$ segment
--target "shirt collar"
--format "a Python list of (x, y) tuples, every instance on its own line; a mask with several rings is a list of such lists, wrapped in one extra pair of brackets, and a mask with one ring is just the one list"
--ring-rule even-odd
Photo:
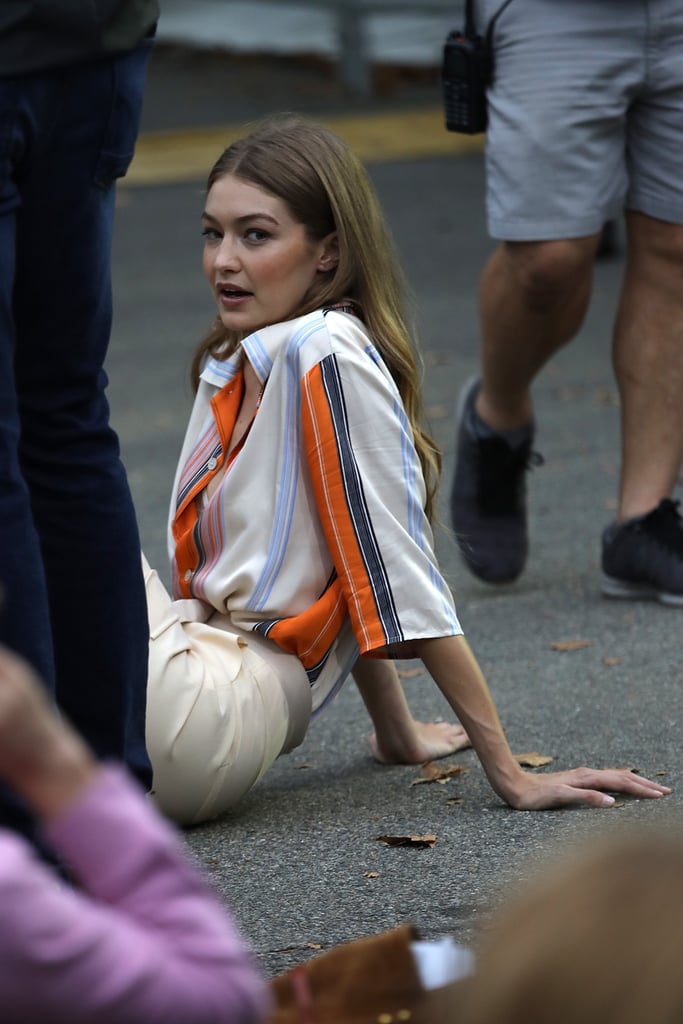
[[(270, 374), (276, 357), (280, 351), (284, 342), (301, 331), (315, 326), (319, 327), (327, 310), (319, 309), (300, 317), (264, 327), (243, 339), (238, 348), (232, 355), (222, 360), (211, 356), (207, 361), (200, 375), (201, 379), (220, 388), (233, 379), (242, 365), (243, 357), (247, 358), (261, 384), (265, 384)], [(351, 306), (340, 304), (329, 308), (357, 315)]]

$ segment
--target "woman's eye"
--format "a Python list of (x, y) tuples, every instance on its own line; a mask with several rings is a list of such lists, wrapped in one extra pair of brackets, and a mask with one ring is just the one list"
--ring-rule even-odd
[(215, 241), (220, 239), (221, 235), (216, 229), (207, 227), (203, 228), (201, 233), (204, 238), (208, 241)]
[(255, 242), (260, 242), (266, 240), (269, 236), (267, 232), (257, 228), (250, 228), (245, 232), (245, 237), (248, 241)]

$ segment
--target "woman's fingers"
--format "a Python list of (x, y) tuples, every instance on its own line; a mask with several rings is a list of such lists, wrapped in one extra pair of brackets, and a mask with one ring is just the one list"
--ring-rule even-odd
[(612, 793), (621, 793), (640, 798), (658, 798), (670, 794), (670, 788), (641, 776), (627, 769), (594, 769), (582, 767), (562, 772), (550, 773), (538, 776), (525, 773), (525, 786), (513, 805), (518, 809), (531, 810), (582, 804), (597, 807), (608, 807), (615, 803)]

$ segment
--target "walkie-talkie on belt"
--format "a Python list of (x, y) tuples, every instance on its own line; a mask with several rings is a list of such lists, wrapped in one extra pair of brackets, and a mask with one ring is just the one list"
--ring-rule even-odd
[(464, 29), (450, 32), (444, 46), (442, 73), (443, 99), (446, 127), (449, 131), (470, 134), (485, 132), (487, 124), (487, 109), (486, 90), (493, 77), (493, 49), (492, 44), (493, 28), (496, 20), (511, 0), (506, 0), (488, 23), (484, 37), (476, 32), (473, 10), (473, 0), (466, 0)]

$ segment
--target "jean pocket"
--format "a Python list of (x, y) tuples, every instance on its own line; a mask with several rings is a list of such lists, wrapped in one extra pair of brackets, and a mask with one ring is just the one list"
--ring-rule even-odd
[(132, 160), (139, 128), (148, 59), (153, 43), (150, 38), (130, 53), (112, 59), (113, 84), (110, 115), (100, 154), (94, 174), (94, 181), (97, 186), (105, 190), (109, 189), (115, 181), (125, 175)]

